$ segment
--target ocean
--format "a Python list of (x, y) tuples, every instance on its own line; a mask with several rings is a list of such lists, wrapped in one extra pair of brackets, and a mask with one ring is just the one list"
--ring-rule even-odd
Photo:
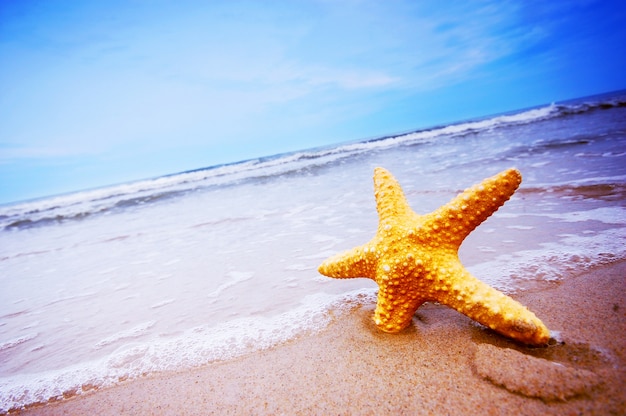
[(626, 91), (563, 102), (376, 139), (268, 157), (71, 194), (0, 206), (0, 412), (83, 393), (149, 374), (189, 369), (273, 347), (299, 336), (315, 333), (358, 305), (375, 303), (376, 283), (366, 279), (335, 280), (318, 275), (317, 266), (327, 257), (371, 240), (378, 226), (371, 176), (376, 166), (386, 167), (399, 180), (414, 211), (422, 214), (432, 211), (469, 186), (512, 166), (521, 170), (523, 183), (510, 201), (471, 234), (461, 246), (460, 259), (475, 276), (510, 295), (522, 290), (540, 290), (590, 268), (626, 259)]

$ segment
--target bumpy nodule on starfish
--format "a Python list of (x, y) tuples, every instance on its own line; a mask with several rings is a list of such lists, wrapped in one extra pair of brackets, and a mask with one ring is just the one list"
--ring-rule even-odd
[(379, 287), (377, 305), (374, 315), (374, 321), (378, 328), (386, 332), (399, 332), (410, 324), (417, 309), (425, 302), (432, 301), (447, 305), (501, 334), (529, 345), (544, 345), (550, 340), (549, 330), (534, 314), (521, 304), (472, 276), (461, 263), (458, 257), (458, 250), (465, 237), (508, 200), (521, 183), (521, 174), (515, 169), (506, 170), (466, 190), (451, 201), (430, 214), (418, 215), (409, 206), (398, 181), (384, 168), (376, 168), (374, 175), (375, 196), (379, 218), (379, 225), (375, 237), (366, 244), (327, 259), (318, 269), (321, 274), (336, 278), (351, 278), (362, 277), (374, 279)]

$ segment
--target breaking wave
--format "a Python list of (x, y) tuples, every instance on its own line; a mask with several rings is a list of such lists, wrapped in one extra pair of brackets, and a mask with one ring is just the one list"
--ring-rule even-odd
[[(327, 165), (342, 159), (374, 150), (430, 142), (443, 137), (462, 136), (482, 131), (526, 124), (549, 119), (626, 106), (626, 94), (592, 100), (554, 104), (522, 111), (401, 134), (334, 146), (266, 157), (194, 170), (140, 181), (8, 205), (0, 206), (0, 229), (13, 230), (50, 225), (71, 221), (81, 220), (94, 215), (169, 199), (200, 189), (238, 184), (246, 181), (292, 173)], [(553, 143), (552, 146), (566, 146), (572, 143)]]
[[(300, 307), (280, 315), (272, 317), (239, 319), (212, 326), (203, 326), (190, 329), (180, 336), (165, 340), (131, 344), (102, 359), (81, 363), (55, 370), (34, 374), (23, 374), (0, 378), (0, 413), (20, 409), (26, 406), (74, 396), (96, 389), (109, 386), (150, 373), (196, 367), (211, 362), (227, 360), (255, 351), (265, 350), (293, 338), (299, 334), (316, 332), (327, 326), (332, 319), (360, 305), (375, 302), (375, 293), (371, 290), (359, 290), (346, 294), (333, 296), (322, 293), (305, 297)], [(147, 322), (131, 330), (117, 335), (114, 339), (136, 337), (155, 323)], [(113, 338), (100, 341), (95, 347), (107, 345), (113, 342)], [(14, 344), (25, 340), (14, 340)], [(327, 312), (332, 309), (333, 315)]]

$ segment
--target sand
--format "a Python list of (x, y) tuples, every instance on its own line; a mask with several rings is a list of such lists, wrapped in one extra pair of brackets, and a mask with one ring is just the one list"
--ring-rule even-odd
[(513, 295), (538, 315), (550, 329), (559, 331), (561, 341), (544, 348), (529, 348), (510, 341), (474, 323), (468, 318), (445, 306), (428, 304), (418, 309), (413, 326), (399, 334), (383, 334), (375, 328), (371, 319), (374, 305), (356, 308), (352, 313), (341, 316), (322, 332), (306, 335), (270, 350), (254, 353), (229, 362), (214, 363), (191, 371), (150, 375), (112, 387), (29, 408), (21, 413), (28, 415), (108, 415), (143, 414), (166, 415), (244, 414), (432, 414), (440, 415), (491, 414), (559, 415), (574, 414), (626, 414), (626, 261), (620, 261), (535, 290)]

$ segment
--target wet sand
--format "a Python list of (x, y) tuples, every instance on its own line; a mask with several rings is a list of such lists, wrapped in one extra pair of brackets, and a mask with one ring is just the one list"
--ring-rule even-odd
[(396, 335), (380, 333), (371, 321), (374, 305), (361, 307), (337, 319), (320, 333), (306, 335), (273, 349), (252, 354), (229, 362), (213, 363), (195, 370), (146, 376), (111, 388), (94, 391), (27, 409), (21, 413), (27, 415), (98, 415), (313, 414), (524, 414), (529, 415), (562, 414), (626, 414), (626, 261), (621, 261), (530, 291), (513, 296), (537, 314), (552, 331), (559, 331), (561, 341), (545, 348), (529, 348), (510, 341), (474, 323), (468, 318), (444, 306), (428, 304), (418, 310), (412, 327)]

